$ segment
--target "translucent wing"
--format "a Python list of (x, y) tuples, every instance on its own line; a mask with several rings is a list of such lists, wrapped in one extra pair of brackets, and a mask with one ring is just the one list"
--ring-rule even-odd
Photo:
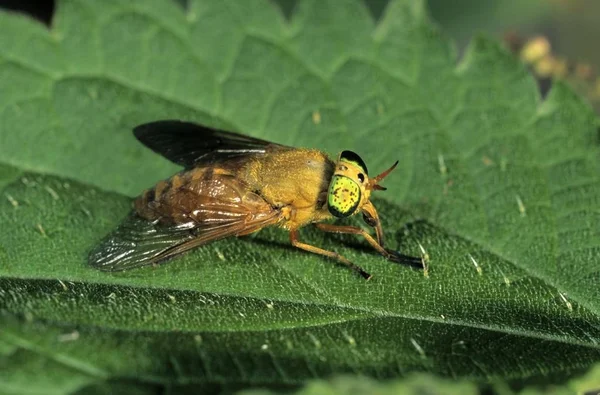
[(190, 223), (166, 226), (156, 222), (147, 221), (132, 213), (114, 232), (110, 234), (95, 248), (91, 252), (89, 256), (89, 264), (103, 271), (121, 271), (159, 263), (183, 253), (193, 248), (201, 246), (213, 241), (232, 236), (237, 236), (251, 233), (278, 221), (278, 215), (269, 215), (252, 223), (246, 223), (242, 220), (234, 220), (219, 224), (211, 224), (210, 226), (196, 227), (194, 223)]
[(157, 221), (149, 221), (140, 217), (135, 213), (131, 213), (115, 231), (110, 234), (96, 247), (92, 250), (89, 256), (89, 264), (103, 271), (119, 271), (143, 266), (158, 262), (162, 254), (166, 254), (170, 249), (190, 242), (194, 238), (193, 228), (186, 224), (182, 224), (170, 226), (160, 226)]
[(218, 130), (197, 124), (173, 120), (164, 120), (141, 125), (134, 128), (134, 134), (138, 140), (149, 148), (173, 162), (189, 169), (202, 165), (213, 164), (217, 162), (248, 155), (264, 154), (273, 150), (292, 148), (259, 139), (231, 132)]
[(158, 263), (194, 248), (225, 237), (245, 235), (280, 221), (280, 210), (273, 208), (258, 195), (247, 190), (242, 182), (231, 176), (219, 175), (209, 179), (192, 180), (184, 186), (166, 193), (154, 200), (148, 200), (145, 195), (136, 200), (136, 210), (112, 233), (107, 236), (89, 255), (89, 264), (103, 271), (120, 271)]

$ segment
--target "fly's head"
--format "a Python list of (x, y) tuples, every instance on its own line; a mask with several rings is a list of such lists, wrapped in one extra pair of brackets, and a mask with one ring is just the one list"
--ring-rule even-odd
[(390, 168), (374, 178), (369, 178), (367, 166), (361, 158), (355, 153), (351, 151), (342, 151), (336, 164), (334, 173), (329, 186), (327, 204), (329, 212), (335, 217), (342, 218), (353, 215), (361, 211), (365, 205), (369, 202), (371, 191), (376, 190), (385, 190), (385, 188), (377, 184), (390, 173), (396, 166), (398, 161)]

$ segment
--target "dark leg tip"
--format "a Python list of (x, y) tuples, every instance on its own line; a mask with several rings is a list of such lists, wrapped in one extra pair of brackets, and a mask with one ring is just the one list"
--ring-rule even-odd
[(369, 280), (372, 278), (372, 275), (361, 269), (360, 268), (359, 273), (364, 279), (368, 281)]
[(391, 261), (395, 263), (406, 265), (420, 269), (424, 269), (424, 265), (423, 261), (421, 257), (414, 257), (402, 254), (397, 251), (391, 250), (386, 250), (390, 256), (386, 257)]

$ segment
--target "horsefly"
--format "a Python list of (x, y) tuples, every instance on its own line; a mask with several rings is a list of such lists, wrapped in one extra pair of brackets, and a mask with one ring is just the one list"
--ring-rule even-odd
[[(370, 274), (341, 255), (300, 241), (298, 229), (311, 224), (325, 232), (354, 234), (362, 236), (382, 256), (393, 262), (422, 267), (421, 258), (411, 257), (384, 247), (384, 235), (378, 214), (370, 199), (372, 191), (386, 189), (378, 184), (397, 166), (398, 162), (377, 176), (370, 178), (364, 161), (353, 151), (342, 151), (334, 162), (324, 152), (314, 149), (294, 148), (230, 132), (213, 129), (196, 124), (178, 121), (159, 121), (138, 126), (134, 130), (135, 137), (150, 149), (185, 168), (167, 180), (159, 182), (136, 199), (133, 211), (117, 229), (106, 237), (89, 255), (89, 261), (92, 266), (105, 271), (119, 271), (158, 263), (210, 242), (232, 236), (248, 235), (268, 226), (277, 226), (289, 231), (290, 242), (294, 247), (331, 258), (346, 265), (366, 279), (372, 278)], [(361, 227), (336, 225), (322, 222), (330, 219), (350, 217), (361, 212), (365, 223), (375, 229), (375, 238)]]

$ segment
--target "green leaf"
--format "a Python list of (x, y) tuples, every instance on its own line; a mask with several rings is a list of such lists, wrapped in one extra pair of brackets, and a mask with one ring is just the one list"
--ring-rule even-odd
[[(340, 375), (334, 376), (326, 380), (320, 379), (309, 380), (304, 386), (292, 394), (299, 395), (352, 395), (357, 394), (388, 395), (404, 394), (408, 395), (433, 394), (485, 394), (489, 393), (531, 395), (559, 395), (596, 394), (600, 388), (600, 365), (596, 365), (582, 377), (570, 380), (564, 385), (532, 385), (520, 390), (514, 391), (507, 387), (505, 383), (497, 382), (491, 385), (480, 384), (479, 386), (465, 380), (452, 380), (439, 378), (430, 374), (418, 373), (412, 373), (405, 377), (392, 380), (377, 380), (367, 377)], [(272, 391), (265, 389), (254, 389), (237, 392), (236, 395), (263, 395), (288, 394), (289, 392)]]
[[(327, 380), (312, 380), (302, 389), (294, 393), (296, 395), (348, 395), (359, 394), (382, 395), (395, 395), (399, 394), (408, 395), (433, 394), (462, 395), (476, 395), (480, 393), (474, 384), (464, 381), (456, 381), (445, 379), (441, 379), (431, 375), (425, 374), (412, 374), (405, 378), (386, 382), (379, 382), (373, 379), (366, 377), (342, 376), (337, 376)], [(268, 390), (259, 389), (238, 392), (238, 395), (273, 395), (277, 393)]]
[[(542, 102), (533, 79), (500, 45), (484, 38), (475, 39), (464, 59), (458, 62), (452, 46), (429, 21), (421, 1), (393, 0), (376, 26), (362, 1), (300, 0), (288, 22), (270, 1), (190, 1), (186, 9), (171, 1), (105, 1), (61, 0), (50, 30), (22, 16), (0, 12), (0, 289), (0, 391), (10, 393), (67, 393), (94, 388), (98, 393), (141, 383), (138, 391), (185, 386), (217, 389), (222, 383), (290, 385), (336, 373), (354, 373), (383, 378), (399, 376), (415, 370), (468, 380), (560, 381), (600, 360), (600, 160), (596, 119), (589, 107), (560, 83)], [(130, 198), (178, 169), (136, 142), (130, 130), (137, 124), (164, 118), (181, 118), (235, 130), (286, 144), (319, 148), (333, 154), (343, 149), (357, 150), (375, 173), (400, 160), (400, 166), (385, 182), (389, 190), (375, 199), (391, 246), (416, 256), (422, 246), (430, 257), (429, 274), (388, 263), (353, 237), (327, 236), (308, 228), (301, 233), (306, 242), (341, 253), (375, 275), (368, 283), (323, 258), (290, 248), (286, 232), (269, 228), (250, 238), (216, 242), (163, 266), (112, 274), (87, 267), (85, 254), (129, 212)]]
[[(600, 388), (600, 365), (596, 365), (583, 376), (572, 379), (564, 385), (532, 385), (522, 389), (513, 391), (502, 382), (498, 381), (492, 384), (483, 384), (477, 385), (466, 380), (450, 380), (423, 373), (413, 373), (401, 378), (390, 380), (375, 380), (367, 377), (344, 375), (336, 375), (325, 380), (321, 379), (311, 379), (300, 389), (293, 393), (297, 395), (350, 395), (359, 394), (384, 395), (407, 394), (405, 395), (434, 394), (486, 394), (490, 393), (503, 394), (538, 395), (559, 395), (596, 394)], [(271, 391), (266, 389), (253, 389), (236, 392), (237, 395), (264, 395), (287, 394), (290, 392)]]

